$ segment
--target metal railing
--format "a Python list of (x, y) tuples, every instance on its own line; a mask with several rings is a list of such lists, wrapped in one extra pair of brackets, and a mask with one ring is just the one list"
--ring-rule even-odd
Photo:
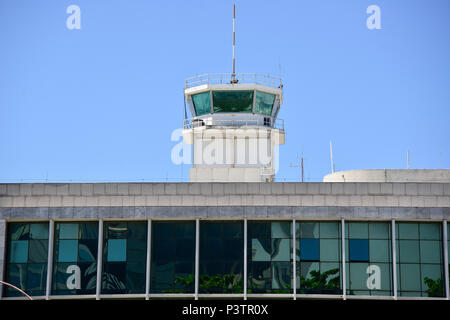
[(185, 82), (185, 89), (206, 84), (237, 84), (235, 83), (243, 84), (258, 84), (272, 87), (281, 89), (283, 87), (282, 80), (279, 78), (268, 75), (259, 74), (253, 73), (238, 73), (233, 75), (232, 73), (211, 73), (207, 74), (199, 75), (193, 77), (187, 78)]
[(209, 118), (205, 119), (195, 118), (185, 119), (183, 122), (183, 128), (188, 129), (200, 127), (205, 126), (235, 126), (239, 127), (254, 126), (268, 127), (276, 129), (284, 130), (284, 119), (275, 119), (272, 117), (266, 117), (261, 119), (247, 119), (249, 120), (241, 119), (217, 119)]

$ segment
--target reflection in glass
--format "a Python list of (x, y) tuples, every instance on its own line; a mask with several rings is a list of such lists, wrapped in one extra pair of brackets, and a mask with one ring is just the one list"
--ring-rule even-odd
[(213, 91), (213, 106), (214, 112), (248, 112), (248, 113), (252, 112), (253, 100), (253, 91)]
[(341, 258), (340, 249), (340, 222), (306, 222), (296, 222), (296, 255), (297, 293), (304, 294), (342, 294), (340, 276), (340, 262)]
[(391, 243), (391, 222), (349, 222), (345, 224), (346, 226), (346, 257), (347, 261), (346, 265), (347, 279), (347, 294), (352, 295), (374, 295), (385, 296), (392, 295), (392, 285), (391, 262), (392, 258)]
[(144, 293), (145, 289), (147, 238), (147, 222), (104, 222), (104, 235), (106, 236), (103, 242), (104, 246), (103, 253), (104, 260), (102, 278), (102, 293), (111, 294)]
[(292, 264), (291, 258), (292, 254), (291, 235), (292, 226), (291, 222), (250, 221), (247, 225), (248, 229), (247, 253), (248, 279), (248, 293), (288, 293), (292, 292)]
[(55, 238), (53, 266), (52, 295), (71, 295), (94, 294), (96, 291), (97, 267), (98, 235), (98, 222), (55, 222)]
[(442, 228), (440, 223), (419, 223), (397, 222), (397, 267), (399, 291), (399, 295), (406, 296), (441, 297), (445, 296), (444, 283), (444, 279), (442, 240)]
[(200, 237), (199, 292), (204, 293), (243, 293), (243, 288), (243, 221), (236, 222), (232, 221), (222, 222), (205, 222), (200, 223)]
[[(40, 222), (36, 223), (19, 223), (13, 222), (7, 224), (7, 230), (5, 276), (5, 281), (14, 285), (23, 290), (28, 294), (34, 296), (45, 295), (46, 289), (47, 266), (48, 254), (48, 223), (44, 223)], [(20, 292), (7, 286), (2, 286), (5, 297), (23, 296)]]
[(208, 91), (206, 92), (193, 95), (192, 94), (192, 98), (196, 114), (198, 116), (211, 113), (211, 103), (210, 92)]
[(152, 257), (150, 293), (194, 293), (194, 273), (195, 251), (195, 221), (164, 222), (152, 222)]
[(275, 95), (263, 92), (257, 91), (256, 90), (255, 103), (255, 107), (254, 112), (256, 113), (265, 115), (270, 116), (272, 113), (272, 108), (274, 103), (275, 97)]

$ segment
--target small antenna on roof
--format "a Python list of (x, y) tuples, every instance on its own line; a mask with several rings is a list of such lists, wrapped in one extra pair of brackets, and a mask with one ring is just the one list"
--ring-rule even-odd
[(235, 66), (235, 4), (233, 4), (233, 60), (232, 67), (233, 69), (231, 77), (231, 83), (236, 83), (239, 81), (236, 79)]
[(333, 174), (335, 172), (335, 168), (333, 158), (333, 151), (332, 146), (332, 142), (330, 139), (330, 154), (331, 170)]

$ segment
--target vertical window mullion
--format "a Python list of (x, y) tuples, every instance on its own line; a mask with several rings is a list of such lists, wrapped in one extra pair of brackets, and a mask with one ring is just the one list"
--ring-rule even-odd
[(49, 232), (48, 247), (47, 268), (46, 290), (46, 300), (48, 300), (50, 296), (51, 291), (52, 279), (52, 274), (53, 256), (53, 252), (54, 232), (54, 220), (50, 220), (49, 223)]
[(294, 218), (292, 221), (292, 230), (292, 255), (293, 259), (292, 266), (293, 274), (292, 272), (293, 280), (292, 278), (293, 292), (293, 300), (296, 300), (296, 285), (297, 287), (296, 278), (296, 236), (295, 227), (296, 221)]
[(199, 220), (197, 217), (196, 222), (196, 227), (195, 246), (195, 291), (194, 296), (195, 294), (195, 300), (198, 300), (199, 279), (199, 232)]
[(244, 275), (244, 281), (243, 285), (244, 293), (244, 300), (247, 300), (247, 218), (245, 218), (244, 221), (244, 264), (244, 271), (243, 269)]
[(396, 252), (397, 250), (396, 243), (395, 220), (392, 220), (391, 224), (391, 228), (392, 248), (392, 260), (393, 288), (393, 295), (395, 300), (397, 300), (398, 295), (397, 290), (398, 292), (397, 283), (397, 256)]
[(344, 219), (341, 219), (341, 232), (342, 260), (342, 281), (343, 295), (343, 299), (346, 300), (346, 261), (345, 256), (346, 258), (345, 245), (345, 223)]
[(146, 287), (145, 292), (146, 296), (146, 300), (149, 300), (150, 285), (151, 269), (151, 238), (152, 234), (151, 231), (152, 223), (151, 219), (147, 219), (147, 247), (146, 268)]
[(448, 243), (448, 235), (447, 222), (445, 219), (443, 222), (443, 235), (444, 247), (443, 245), (444, 251), (444, 269), (445, 291), (447, 300), (449, 300), (450, 299), (449, 278), (449, 272)]
[(100, 299), (101, 288), (102, 282), (102, 276), (103, 250), (103, 235), (104, 237), (103, 230), (103, 221), (104, 220), (100, 219), (98, 229), (99, 227), (98, 234), (98, 243), (97, 264), (97, 269), (96, 290), (96, 300)]

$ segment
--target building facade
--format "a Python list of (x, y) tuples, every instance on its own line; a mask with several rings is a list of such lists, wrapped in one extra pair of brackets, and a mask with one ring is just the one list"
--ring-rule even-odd
[[(450, 183), (416, 182), (242, 183), (191, 183), (28, 183), (0, 184), (0, 279), (23, 290), (34, 299), (107, 299), (111, 298), (170, 299), (236, 298), (241, 299), (266, 298), (301, 299), (449, 299), (449, 256)], [(24, 295), (10, 286), (2, 285), (1, 299), (27, 299)]]

